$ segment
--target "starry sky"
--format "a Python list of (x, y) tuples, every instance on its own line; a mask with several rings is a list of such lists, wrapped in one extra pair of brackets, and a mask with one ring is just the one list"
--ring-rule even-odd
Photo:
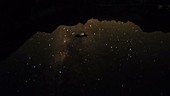
[[(96, 19), (90, 19), (84, 24), (78, 23), (77, 25), (71, 26), (61, 25), (55, 29), (52, 33), (38, 32), (29, 39), (15, 52), (6, 60), (1, 63), (1, 72), (0, 76), (4, 78), (0, 78), (1, 90), (8, 96), (15, 94), (15, 96), (84, 96), (97, 95), (114, 96), (112, 95), (121, 96), (169, 96), (170, 87), (168, 83), (170, 79), (169, 73), (170, 67), (169, 63), (170, 57), (170, 33), (156, 32), (149, 33), (143, 32), (141, 28), (132, 22), (124, 22), (112, 20), (113, 21), (105, 21), (107, 20), (100, 21)], [(88, 35), (85, 37), (76, 37), (76, 34), (81, 34), (82, 32)]]

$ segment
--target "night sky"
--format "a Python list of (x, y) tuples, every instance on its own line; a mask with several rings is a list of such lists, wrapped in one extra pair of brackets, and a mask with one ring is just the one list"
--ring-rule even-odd
[(0, 24), (1, 28), (0, 43), (0, 62), (7, 58), (20, 47), (31, 37), (37, 32), (43, 32), (50, 33), (54, 31), (58, 26), (63, 25), (75, 25), (79, 22), (84, 23), (91, 18), (95, 18), (101, 20), (112, 20), (121, 21), (125, 22), (130, 21), (134, 23), (139, 26), (143, 31), (148, 32), (160, 31), (165, 33), (170, 32), (170, 18), (169, 20), (170, 14), (170, 0), (29, 0), (25, 1), (21, 0), (1, 0), (0, 7), (1, 18), (0, 19), (1, 23)]
[[(1, 64), (0, 69), (1, 70), (0, 75), (0, 86), (3, 96), (98, 96), (96, 95), (105, 96), (170, 96), (170, 70), (170, 64), (169, 66), (170, 58), (170, 34), (157, 31), (151, 33), (143, 32), (139, 26), (130, 21), (126, 22), (116, 21), (110, 21), (104, 20), (100, 21), (96, 19), (90, 19), (84, 24), (78, 23), (77, 25), (71, 26), (61, 25), (55, 29), (52, 33), (38, 32), (30, 38), (15, 52)], [(76, 37), (77, 33), (78, 35), (87, 34), (87, 36), (81, 37)]]

